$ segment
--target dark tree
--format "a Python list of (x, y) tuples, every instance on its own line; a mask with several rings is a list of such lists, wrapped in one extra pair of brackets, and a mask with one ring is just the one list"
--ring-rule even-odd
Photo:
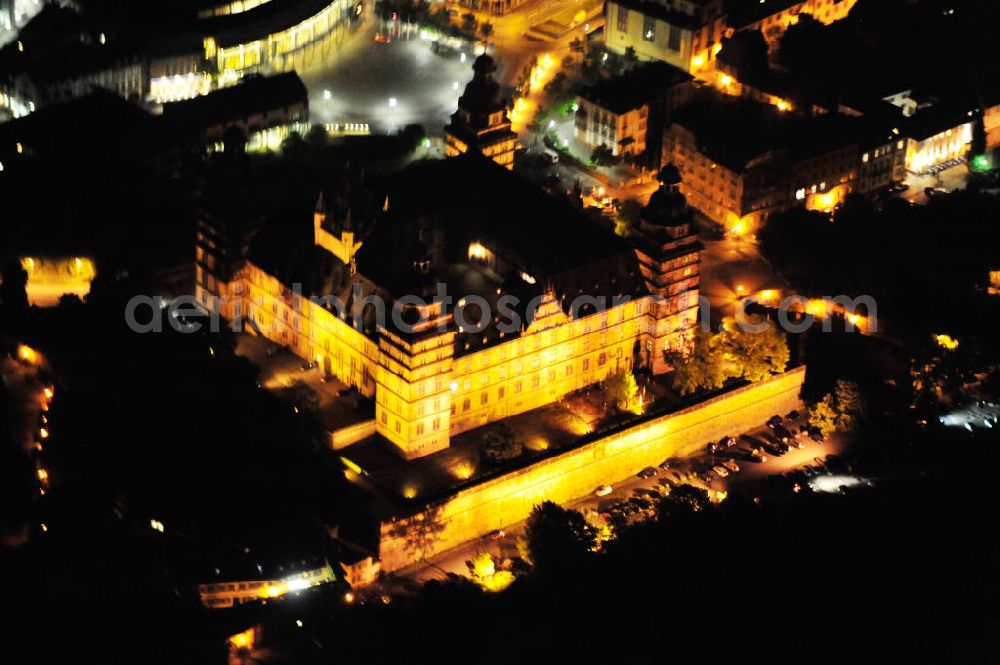
[(554, 570), (580, 562), (592, 549), (596, 543), (596, 531), (578, 511), (565, 509), (549, 500), (534, 507), (526, 523), (524, 538), (526, 552), (534, 565), (540, 570)]
[(11, 260), (4, 267), (2, 273), (2, 283), (0, 283), (0, 304), (7, 315), (26, 310), (28, 305), (26, 290), (28, 275), (18, 260)]

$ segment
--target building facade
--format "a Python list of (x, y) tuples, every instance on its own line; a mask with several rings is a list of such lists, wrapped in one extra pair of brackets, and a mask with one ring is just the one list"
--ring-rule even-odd
[(589, 147), (607, 146), (614, 155), (642, 155), (648, 152), (657, 159), (647, 159), (648, 165), (658, 169), (664, 123), (672, 111), (688, 101), (693, 93), (692, 77), (684, 71), (661, 62), (652, 62), (636, 66), (621, 76), (584, 88), (576, 98), (575, 138)]
[[(359, 213), (324, 196), (314, 217), (311, 262), (324, 267), (323, 295), (336, 294), (341, 307), (324, 298), (308, 297), (253, 249), (233, 249), (232, 232), (206, 214), (200, 227), (196, 257), (197, 297), (206, 306), (296, 353), (375, 401), (376, 431), (409, 460), (447, 448), (451, 436), (549, 403), (616, 373), (642, 366), (665, 372), (665, 350), (684, 351), (690, 346), (698, 310), (699, 244), (685, 216), (686, 207), (673, 188), (652, 199), (639, 242), (632, 246), (605, 228), (593, 225), (525, 181), (475, 154), (413, 167), (399, 176), (404, 191), (388, 193), (372, 223), (358, 224)], [(491, 321), (457, 311), (474, 301), (490, 303), (490, 312), (509, 312)], [(427, 208), (426, 192), (432, 183), (454, 186), (442, 202)], [(433, 296), (442, 283), (457, 297), (453, 307)], [(378, 300), (396, 315), (377, 317)], [(404, 327), (395, 316), (412, 322)]]
[(643, 60), (661, 60), (696, 75), (711, 73), (715, 68), (715, 59), (721, 49), (722, 38), (742, 30), (761, 30), (769, 44), (774, 45), (787, 27), (797, 21), (800, 14), (809, 13), (823, 23), (831, 23), (846, 18), (857, 0), (771, 0), (744, 4), (732, 10), (724, 0), (607, 0), (605, 11), (606, 22), (605, 31), (607, 47), (615, 53), (624, 54), (629, 47)]

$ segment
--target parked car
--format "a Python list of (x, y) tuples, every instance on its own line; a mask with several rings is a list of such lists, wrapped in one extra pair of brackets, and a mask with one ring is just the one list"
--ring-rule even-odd
[(653, 477), (658, 474), (658, 470), (654, 467), (646, 467), (637, 474), (637, 477), (644, 479), (648, 479)]
[(726, 448), (730, 448), (734, 447), (737, 443), (737, 439), (732, 436), (726, 436), (721, 439), (718, 444), (721, 447)]
[(559, 162), (559, 155), (554, 151), (550, 149), (545, 149), (542, 154), (541, 157), (544, 162), (548, 164), (555, 164)]
[(603, 497), (608, 495), (612, 493), (614, 489), (609, 485), (605, 484), (598, 487), (594, 492), (595, 496), (599, 497)]
[(780, 415), (772, 415), (766, 422), (767, 427), (773, 429), (778, 426), (782, 424), (782, 419)]
[(492, 540), (500, 540), (504, 538), (506, 534), (503, 530), (494, 530), (487, 536)]
[(750, 451), (750, 456), (753, 461), (760, 463), (766, 462), (768, 458), (764, 451), (762, 447), (756, 447)]
[(741, 470), (739, 466), (734, 460), (730, 459), (723, 462), (722, 465), (730, 471), (730, 472), (737, 473)]
[(793, 435), (787, 428), (780, 424), (777, 424), (773, 429), (773, 433), (776, 438), (780, 441), (784, 443), (788, 443), (794, 438)]
[(770, 444), (770, 449), (772, 453), (776, 456), (782, 456), (788, 453), (790, 449), (787, 445), (779, 441), (775, 441)]
[(726, 478), (729, 474), (729, 470), (725, 466), (717, 465), (712, 468), (712, 471), (716, 473), (720, 478)]
[(659, 464), (659, 468), (664, 471), (674, 469), (676, 465), (675, 461), (671, 459), (666, 459)]
[(822, 432), (822, 431), (816, 428), (809, 428), (808, 433), (809, 437), (815, 441), (821, 443), (824, 441), (825, 437)]
[(710, 442), (707, 446), (708, 453), (713, 455), (718, 453), (720, 449), (719, 445), (714, 442)]

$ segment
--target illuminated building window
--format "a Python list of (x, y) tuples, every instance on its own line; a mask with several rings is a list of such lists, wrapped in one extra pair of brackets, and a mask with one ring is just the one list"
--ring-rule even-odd
[(655, 18), (648, 16), (644, 16), (643, 37), (644, 41), (655, 41)]
[(388, 419), (387, 415), (384, 411), (381, 415), (381, 421), (384, 426), (388, 423)]
[(463, 412), (467, 412), (471, 407), (471, 400), (467, 398), (463, 401), (463, 405), (462, 408)]
[(505, 396), (505, 388), (501, 386), (498, 390), (498, 399), (503, 399)]
[(440, 419), (436, 418), (432, 421), (432, 430), (435, 431), (439, 431), (440, 429)]
[(424, 424), (419, 422), (416, 426), (416, 432), (417, 436), (419, 436), (423, 435), (424, 431)]
[(487, 392), (483, 392), (480, 397), (481, 406), (482, 405), (484, 405), (488, 403), (488, 394)]
[(565, 375), (568, 376), (572, 376), (573, 372), (573, 366), (568, 364), (565, 368)]
[(522, 391), (522, 383), (523, 382), (519, 381), (514, 384), (514, 392), (517, 393), (521, 393)]
[(536, 375), (532, 377), (532, 387), (535, 388), (539, 387), (540, 383), (540, 376)]
[(606, 362), (606, 353), (603, 352), (599, 354), (598, 361), (598, 366), (603, 366)]
[(589, 359), (584, 359), (582, 363), (582, 367), (583, 371), (588, 371), (589, 369)]

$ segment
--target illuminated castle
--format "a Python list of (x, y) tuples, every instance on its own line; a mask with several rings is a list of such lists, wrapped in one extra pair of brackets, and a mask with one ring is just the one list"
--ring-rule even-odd
[[(642, 225), (631, 242), (617, 236), (608, 228), (581, 215), (575, 207), (473, 152), (451, 159), (418, 163), (397, 174), (362, 187), (345, 182), (321, 194), (310, 227), (285, 220), (250, 231), (226, 221), (253, 207), (227, 199), (221, 207), (206, 201), (197, 248), (197, 296), (210, 309), (223, 297), (240, 297), (221, 304), (221, 314), (319, 364), (322, 370), (376, 401), (375, 429), (409, 460), (447, 448), (452, 435), (551, 403), (621, 370), (643, 367), (664, 372), (663, 351), (688, 349), (697, 317), (700, 244), (692, 233), (687, 205), (676, 189), (676, 172), (667, 173), (643, 214)], [(452, 303), (433, 297), (445, 286)]]
[(492, 58), (484, 54), (476, 59), (473, 66), (474, 76), (459, 99), (457, 112), (452, 115), (451, 122), (446, 128), (446, 156), (452, 157), (471, 151), (478, 151), (508, 169), (512, 169), (516, 139), (516, 135), (511, 129), (511, 122), (507, 115), (507, 105), (499, 85), (493, 78), (496, 66)]

